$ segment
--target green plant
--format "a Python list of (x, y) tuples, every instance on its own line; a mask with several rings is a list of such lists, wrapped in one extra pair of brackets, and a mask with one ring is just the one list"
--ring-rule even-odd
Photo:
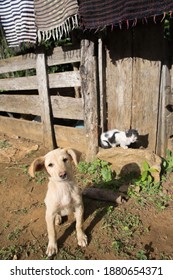
[(162, 158), (162, 174), (164, 174), (171, 173), (173, 170), (173, 157), (172, 153), (168, 148), (166, 151), (166, 157), (164, 158)]
[(159, 172), (156, 168), (150, 167), (150, 165), (146, 162), (144, 162), (142, 168), (141, 174), (138, 178), (133, 180), (133, 184), (130, 187), (128, 191), (128, 194), (130, 197), (135, 196), (140, 194), (138, 193), (144, 193), (149, 195), (153, 194), (157, 194), (159, 193), (161, 189), (161, 185), (160, 182), (154, 182), (154, 179), (152, 175), (155, 172)]
[(0, 149), (4, 149), (9, 147), (12, 145), (6, 140), (0, 140)]
[(7, 180), (7, 178), (3, 177), (1, 177), (0, 180), (0, 184), (4, 184)]
[(19, 238), (21, 233), (25, 230), (25, 227), (21, 227), (23, 228), (16, 227), (13, 231), (8, 234), (7, 239), (10, 240), (14, 240)]
[(103, 224), (102, 228), (110, 229), (111, 230), (110, 232), (112, 233), (112, 229), (118, 229), (118, 235), (121, 239), (122, 241), (122, 238), (127, 238), (131, 236), (132, 236), (132, 234), (142, 227), (142, 223), (139, 216), (132, 213), (125, 211), (127, 210), (115, 211), (116, 210), (111, 207), (111, 209), (110, 206), (106, 209), (106, 215), (105, 215), (103, 220)]
[(112, 243), (112, 248), (118, 253), (119, 253), (123, 250), (124, 246), (123, 242), (120, 240), (114, 240)]
[(4, 247), (0, 249), (0, 259), (3, 260), (11, 260), (19, 257), (22, 253), (24, 249), (22, 246), (19, 246), (14, 245), (10, 246), (6, 248), (4, 248)]
[(143, 250), (139, 250), (136, 254), (136, 258), (139, 260), (147, 260), (147, 257), (144, 251)]
[(92, 162), (88, 162), (90, 163), (84, 162), (80, 162), (78, 165), (78, 171), (83, 174), (92, 176), (91, 177), (91, 181), (94, 183), (107, 182), (111, 181), (115, 177), (114, 173), (111, 168), (111, 166), (108, 162), (98, 159), (96, 159)]
[(18, 166), (20, 170), (21, 168), (22, 170), (23, 175), (24, 174), (28, 174), (28, 169), (29, 165), (27, 164), (22, 164)]
[(43, 171), (39, 172), (36, 172), (35, 175), (35, 180), (37, 184), (42, 184), (46, 181), (47, 177), (46, 173)]

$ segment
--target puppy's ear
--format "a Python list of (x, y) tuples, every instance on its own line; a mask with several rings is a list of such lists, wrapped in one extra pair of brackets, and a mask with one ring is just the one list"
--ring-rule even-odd
[(41, 171), (44, 167), (45, 158), (44, 157), (40, 157), (36, 159), (35, 159), (30, 166), (28, 172), (30, 176), (34, 178), (35, 176), (35, 172), (37, 171)]
[(71, 149), (67, 149), (66, 152), (70, 155), (73, 160), (74, 163), (77, 167), (78, 162), (77, 157), (77, 155), (75, 151)]

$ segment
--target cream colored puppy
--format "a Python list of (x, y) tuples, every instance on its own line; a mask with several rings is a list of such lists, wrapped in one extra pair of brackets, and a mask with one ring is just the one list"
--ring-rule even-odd
[(71, 149), (62, 149), (58, 148), (48, 153), (44, 156), (38, 158), (33, 161), (29, 169), (30, 176), (34, 177), (35, 172), (40, 170), (45, 167), (49, 175), (49, 180), (47, 193), (45, 198), (46, 210), (46, 219), (48, 235), (48, 245), (46, 253), (49, 257), (57, 253), (58, 250), (57, 245), (55, 228), (55, 224), (61, 224), (61, 217), (69, 214), (72, 212), (74, 213), (76, 221), (76, 229), (77, 235), (78, 245), (84, 247), (87, 245), (87, 238), (83, 230), (83, 208), (82, 195), (79, 189), (74, 182), (73, 178), (72, 165), (72, 159), (77, 166), (77, 158), (75, 152)]

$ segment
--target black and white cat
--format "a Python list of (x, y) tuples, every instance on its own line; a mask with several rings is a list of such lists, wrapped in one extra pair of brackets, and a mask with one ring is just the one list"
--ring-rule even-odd
[(127, 131), (120, 131), (116, 129), (112, 129), (114, 130), (110, 130), (101, 134), (100, 139), (100, 143), (103, 148), (109, 148), (119, 146), (125, 149), (129, 148), (128, 147), (131, 143), (135, 143), (138, 139), (139, 133), (138, 135), (138, 131), (134, 129), (130, 129)]

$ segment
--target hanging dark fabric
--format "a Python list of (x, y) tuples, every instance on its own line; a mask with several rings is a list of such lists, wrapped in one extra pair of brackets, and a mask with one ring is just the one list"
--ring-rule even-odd
[(130, 1), (122, 0), (79, 0), (79, 7), (80, 23), (83, 28), (88, 29), (92, 29), (103, 28), (104, 26), (115, 25), (120, 25), (125, 22), (129, 27), (129, 23), (136, 24), (137, 20), (142, 19), (146, 20), (146, 18), (152, 17), (155, 19), (156, 16), (164, 14), (163, 16), (167, 13), (172, 13), (173, 9), (173, 0), (149, 0), (151, 1), (145, 0), (128, 0)]

